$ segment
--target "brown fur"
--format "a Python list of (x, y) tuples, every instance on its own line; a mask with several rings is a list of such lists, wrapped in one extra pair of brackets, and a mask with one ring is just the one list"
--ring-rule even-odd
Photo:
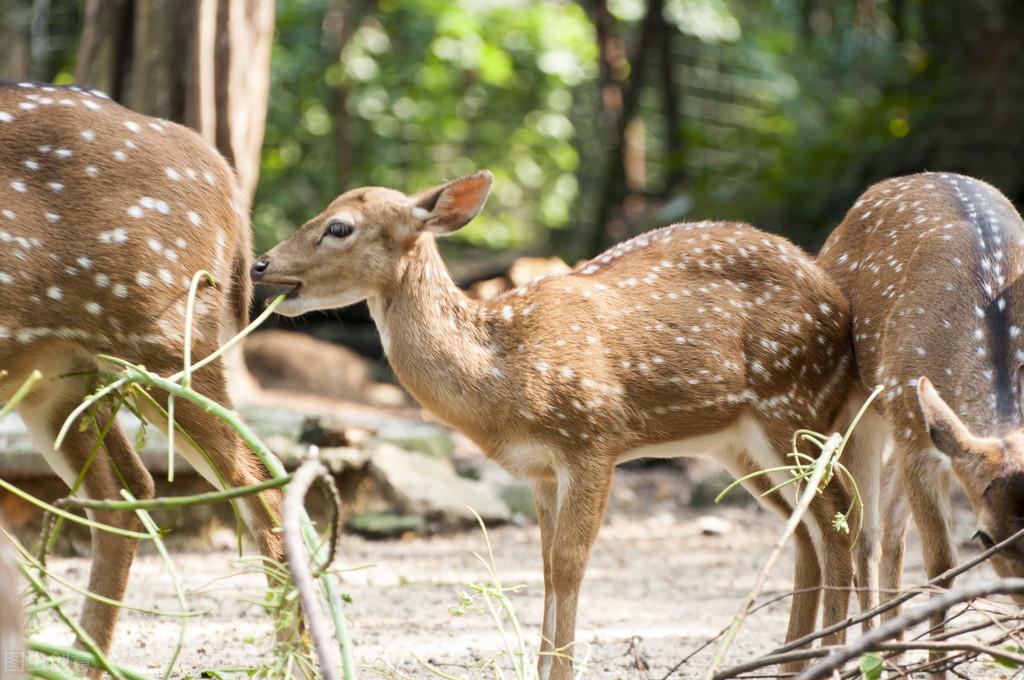
[[(818, 259), (850, 300), (857, 365), (863, 385), (885, 384), (886, 390), (873, 406), (878, 415), (860, 434), (877, 440), (876, 458), (886, 445), (893, 446), (900, 477), (887, 480), (882, 552), (884, 592), (898, 592), (902, 583), (903, 538), (909, 508), (921, 533), (927, 573), (931, 578), (956, 565), (949, 501), (950, 471), (954, 472), (967, 493), (982, 531), (998, 542), (1024, 526), (1024, 489), (1019, 481), (1024, 470), (1024, 451), (1017, 374), (1024, 356), (1024, 300), (1020, 276), (1024, 263), (1024, 223), (1004, 195), (981, 181), (957, 175), (929, 173), (887, 180), (868, 189), (829, 238)], [(1016, 546), (992, 560), (998, 573), (1024, 576), (1024, 547)]]
[[(599, 529), (615, 464), (636, 455), (678, 455), (688, 447), (717, 457), (737, 475), (783, 463), (793, 431), (803, 426), (826, 432), (842, 417), (852, 378), (846, 302), (837, 289), (803, 252), (785, 240), (737, 223), (678, 224), (644, 234), (565, 274), (542, 278), (483, 303), (471, 300), (455, 287), (438, 253), (434, 235), (459, 229), (479, 211), (490, 188), (490, 174), (479, 173), (410, 197), (390, 189), (368, 188), (345, 194), (257, 263), (256, 276), (294, 289), (280, 311), (289, 314), (367, 299), (397, 377), (424, 406), (471, 437), (486, 453), (514, 473), (534, 480), (545, 568), (544, 651), (572, 652), (577, 598), (589, 551)], [(793, 639), (814, 629), (821, 583), (845, 588), (851, 579), (848, 537), (831, 530), (830, 521), (847, 497), (835, 484), (813, 506), (811, 519), (798, 532), (796, 587), (809, 591), (795, 598), (787, 638)], [(825, 594), (825, 622), (832, 623), (845, 617), (848, 593), (832, 591)], [(569, 677), (571, 664), (541, 659), (542, 677)], [(350, 224), (353, 234), (337, 238), (328, 231), (334, 221)], [(791, 507), (787, 499), (773, 494), (766, 503), (786, 515)], [(769, 479), (759, 478), (747, 485), (758, 492), (768, 488)], [(690, 443), (652, 452), (649, 448), (682, 440)]]
[[(175, 124), (134, 114), (98, 94), (73, 88), (4, 84), (0, 86), (0, 285), (0, 370), (0, 402), (7, 400), (35, 368), (44, 377), (18, 409), (40, 449), (66, 482), (72, 483), (94, 444), (93, 434), (74, 425), (60, 452), (52, 449), (55, 436), (67, 416), (91, 388), (99, 354), (115, 355), (166, 375), (181, 369), (185, 302), (191, 277), (202, 269), (213, 273), (218, 285), (202, 287), (197, 299), (193, 349), (194, 361), (210, 353), (248, 317), (250, 230), (240, 206), (236, 179), (224, 160), (194, 133)], [(178, 401), (178, 421), (210, 455), (224, 485), (248, 484), (268, 478), (266, 469), (229, 428), (194, 406)], [(98, 458), (83, 481), (83, 494), (93, 498), (118, 498), (119, 473), (135, 496), (151, 497), (154, 483), (118, 427), (106, 439), (107, 454)], [(118, 600), (123, 594), (135, 549), (134, 540), (94, 531), (90, 591)], [(274, 534), (281, 494), (273, 492), (250, 504), (260, 546), (275, 559), (282, 556), (279, 538)], [(118, 610), (89, 599), (83, 614), (83, 628), (105, 650), (110, 647)], [(222, 365), (217, 361), (194, 375), (193, 386), (208, 397), (228, 404)], [(137, 526), (133, 514), (96, 512), (96, 519), (119, 526)], [(182, 445), (183, 453), (197, 459), (199, 454)]]

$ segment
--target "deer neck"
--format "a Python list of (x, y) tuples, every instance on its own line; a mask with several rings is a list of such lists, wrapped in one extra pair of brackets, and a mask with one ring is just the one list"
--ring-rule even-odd
[(483, 306), (465, 295), (454, 283), (439, 253), (433, 235), (424, 234), (401, 263), (393, 285), (368, 300), (369, 309), (380, 334), (385, 353), (398, 378), (419, 402), (443, 419), (473, 435), (476, 427), (472, 414), (478, 412), (489, 391), (484, 387), (494, 365), (493, 338), (484, 321)]

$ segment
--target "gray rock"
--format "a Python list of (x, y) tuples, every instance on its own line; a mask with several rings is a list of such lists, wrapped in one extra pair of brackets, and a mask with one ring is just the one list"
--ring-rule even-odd
[(496, 488), (489, 484), (459, 477), (450, 462), (423, 453), (405, 450), (387, 442), (378, 442), (372, 445), (371, 456), (368, 468), (372, 478), (381, 486), (382, 492), (395, 506), (398, 512), (410, 515), (420, 515), (449, 528), (467, 526), (476, 522), (467, 506), (471, 507), (488, 523), (502, 523), (511, 520), (512, 512)]

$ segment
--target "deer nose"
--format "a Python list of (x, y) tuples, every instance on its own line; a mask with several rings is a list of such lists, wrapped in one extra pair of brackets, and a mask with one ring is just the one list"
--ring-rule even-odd
[(252, 274), (253, 278), (261, 278), (265, 273), (269, 266), (269, 260), (264, 258), (256, 261), (255, 262), (252, 267)]

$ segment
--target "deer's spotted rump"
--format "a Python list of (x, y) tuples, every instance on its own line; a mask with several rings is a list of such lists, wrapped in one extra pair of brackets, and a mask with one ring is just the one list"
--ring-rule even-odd
[(93, 351), (118, 353), (127, 358), (141, 356), (148, 346), (182, 342), (187, 285), (196, 272), (207, 269), (217, 280), (221, 288), (202, 290), (196, 308), (197, 341), (216, 341), (219, 320), (227, 310), (224, 292), (232, 281), (232, 260), (240, 248), (247, 248), (234, 225), (245, 221), (238, 195), (233, 207), (219, 198), (225, 190), (234, 191), (234, 182), (224, 161), (192, 132), (174, 124), (132, 113), (95, 91), (21, 83), (0, 85), (0, 297), (0, 355), (43, 340), (74, 341)]

